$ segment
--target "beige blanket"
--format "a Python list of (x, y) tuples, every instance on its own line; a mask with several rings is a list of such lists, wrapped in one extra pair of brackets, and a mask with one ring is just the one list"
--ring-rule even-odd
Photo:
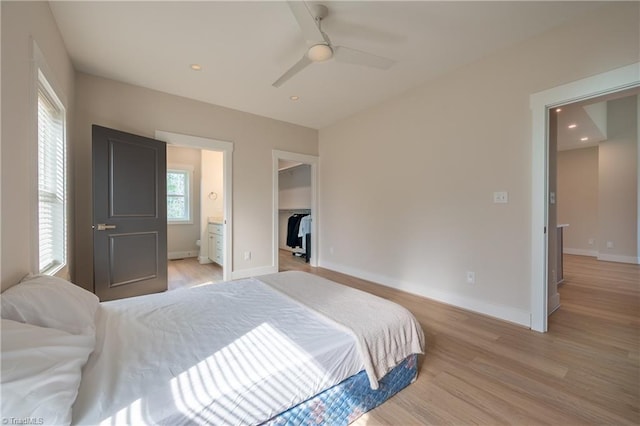
[(289, 271), (257, 277), (261, 281), (311, 309), (331, 319), (342, 329), (353, 334), (357, 342), (365, 369), (372, 389), (378, 389), (378, 380), (410, 354), (423, 353), (425, 341), (423, 331), (414, 316), (405, 308), (397, 304), (365, 292), (342, 285), (318, 276), (298, 271)]

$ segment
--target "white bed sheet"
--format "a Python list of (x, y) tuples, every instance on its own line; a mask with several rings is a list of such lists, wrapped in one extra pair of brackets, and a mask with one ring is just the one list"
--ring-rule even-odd
[(388, 372), (409, 355), (423, 353), (425, 345), (425, 337), (420, 325), (414, 316), (406, 308), (382, 298), (302, 271), (287, 271), (279, 273), (260, 276), (260, 280), (309, 308), (332, 320), (336, 325), (354, 336), (372, 389), (378, 389), (378, 380), (385, 376)]
[(78, 397), (73, 408), (73, 424), (254, 424), (262, 422), (357, 373), (364, 368), (354, 337), (350, 333), (340, 330), (334, 323), (254, 279), (246, 279), (184, 290), (102, 303), (97, 318), (97, 346), (84, 369)]

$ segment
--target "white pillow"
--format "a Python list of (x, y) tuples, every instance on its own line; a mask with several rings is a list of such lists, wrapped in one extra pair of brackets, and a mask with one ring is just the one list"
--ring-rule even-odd
[(18, 284), (6, 290), (0, 297), (2, 318), (34, 325), (62, 330), (72, 334), (83, 334), (95, 336), (95, 315), (100, 301), (97, 296), (63, 279), (51, 276), (39, 275), (26, 277)]
[(95, 337), (84, 335), (73, 335), (60, 330), (40, 327), (3, 319), (1, 319), (1, 365), (2, 411), (3, 419), (11, 418), (18, 419), (31, 418), (38, 422), (33, 424), (70, 424), (72, 417), (72, 406), (76, 398), (81, 379), (81, 371), (95, 345)]

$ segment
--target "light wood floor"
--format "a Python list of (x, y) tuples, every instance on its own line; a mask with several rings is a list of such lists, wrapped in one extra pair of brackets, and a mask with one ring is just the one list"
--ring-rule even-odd
[(420, 322), (427, 339), (426, 355), (421, 357), (418, 380), (381, 406), (364, 415), (353, 424), (358, 426), (452, 424), (574, 425), (597, 424), (615, 425), (640, 424), (640, 266), (634, 265), (600, 262), (592, 258), (565, 255), (565, 283), (560, 287), (561, 307), (549, 319), (549, 333), (542, 334), (514, 325), (325, 269), (312, 267), (285, 251), (280, 251), (280, 270), (304, 270), (394, 301), (408, 308)]
[(223, 277), (223, 271), (221, 266), (214, 263), (200, 264), (196, 258), (185, 258), (185, 259), (168, 260), (168, 290), (191, 287), (208, 283), (222, 282)]

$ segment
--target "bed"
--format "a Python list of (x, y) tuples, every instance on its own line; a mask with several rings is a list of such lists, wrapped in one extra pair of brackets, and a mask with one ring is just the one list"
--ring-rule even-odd
[[(403, 307), (383, 299), (304, 272), (291, 271), (276, 274), (96, 304), (92, 327), (84, 327), (80, 320), (67, 318), (60, 331), (76, 337), (86, 337), (90, 341), (78, 355), (87, 362), (81, 365), (81, 379), (69, 384), (77, 386), (71, 408), (61, 422), (77, 424), (212, 424), (221, 425), (270, 424), (347, 424), (381, 403), (415, 380), (417, 372), (417, 355), (424, 351), (424, 335), (415, 318)], [(25, 325), (52, 328), (46, 321), (23, 314), (10, 289), (2, 295), (3, 332), (6, 318)], [(11, 361), (20, 358), (18, 351), (6, 356), (3, 348), (3, 392), (5, 387), (5, 358)], [(9, 400), (24, 401), (24, 390), (12, 394), (10, 389)], [(32, 411), (27, 416), (51, 416)], [(92, 317), (90, 308), (85, 317)]]

